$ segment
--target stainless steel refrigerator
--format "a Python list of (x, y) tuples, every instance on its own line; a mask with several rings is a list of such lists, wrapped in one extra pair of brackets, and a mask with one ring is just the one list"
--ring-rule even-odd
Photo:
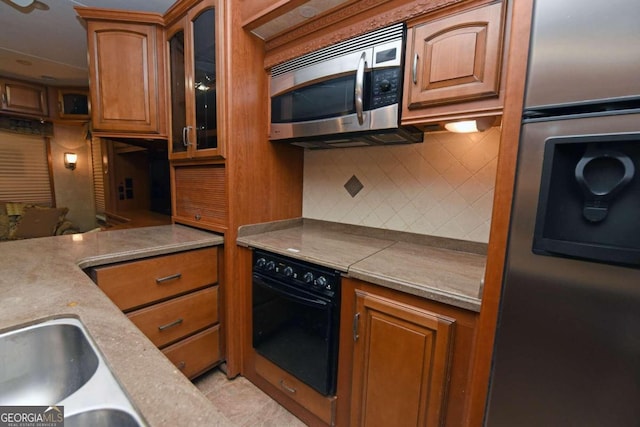
[(640, 0), (585, 1), (581, 0), (535, 0), (525, 100), (505, 273), (485, 422), (488, 427), (601, 427), (640, 427)]

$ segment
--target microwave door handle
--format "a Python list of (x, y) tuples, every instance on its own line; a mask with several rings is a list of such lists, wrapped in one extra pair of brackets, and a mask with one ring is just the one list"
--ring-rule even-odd
[(355, 92), (355, 106), (358, 122), (361, 126), (364, 122), (363, 107), (364, 75), (366, 63), (366, 52), (363, 52), (360, 58), (356, 73)]

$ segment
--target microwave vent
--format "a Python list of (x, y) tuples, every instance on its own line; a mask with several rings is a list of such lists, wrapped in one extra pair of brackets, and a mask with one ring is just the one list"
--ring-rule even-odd
[(379, 44), (385, 43), (404, 38), (405, 31), (405, 27), (404, 23), (400, 23), (386, 27), (331, 45), (324, 48), (296, 58), (272, 67), (271, 72), (272, 78), (279, 75), (325, 61), (330, 58), (337, 57)]

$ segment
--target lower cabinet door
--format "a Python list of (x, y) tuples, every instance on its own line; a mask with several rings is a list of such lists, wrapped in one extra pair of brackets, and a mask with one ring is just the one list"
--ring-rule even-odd
[(426, 310), (365, 292), (356, 290), (356, 317), (354, 325), (354, 336), (355, 340), (352, 379), (352, 396), (351, 425), (372, 427), (435, 426), (442, 425), (446, 395), (453, 329), (455, 320)]
[(219, 325), (210, 328), (176, 343), (162, 350), (165, 355), (183, 374), (189, 378), (193, 378), (200, 374), (220, 361), (219, 329)]

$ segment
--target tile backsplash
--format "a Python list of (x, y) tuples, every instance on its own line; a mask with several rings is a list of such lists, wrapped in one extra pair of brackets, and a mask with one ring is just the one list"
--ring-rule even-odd
[[(306, 151), (304, 161), (303, 216), (308, 218), (481, 242), (488, 242), (498, 152), (500, 140), (500, 128), (494, 127), (483, 133), (459, 134), (445, 132), (425, 134), (424, 143), (406, 145)], [(353, 192), (354, 186), (360, 190)]]

